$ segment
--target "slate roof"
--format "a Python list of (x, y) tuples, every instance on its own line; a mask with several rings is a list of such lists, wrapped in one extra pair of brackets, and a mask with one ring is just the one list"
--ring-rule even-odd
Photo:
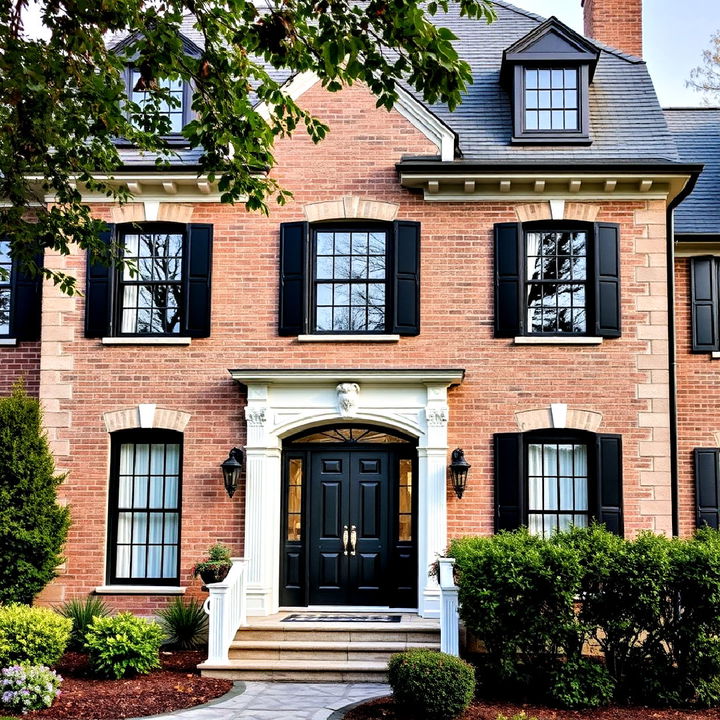
[[(460, 17), (458, 8), (453, 6), (448, 14), (438, 13), (438, 23), (450, 28), (458, 37), (457, 47), (459, 54), (472, 66), (474, 82), (469, 88), (461, 105), (452, 114), (444, 104), (431, 106), (432, 111), (458, 134), (463, 161), (485, 162), (584, 164), (678, 162), (676, 146), (667, 126), (645, 63), (640, 59), (597, 43), (601, 51), (594, 78), (589, 89), (591, 146), (533, 146), (511, 145), (512, 127), (511, 103), (508, 90), (499, 83), (503, 51), (543, 22), (544, 18), (511, 5), (503, 0), (494, 0), (498, 20), (488, 25), (484, 22)], [(124, 148), (121, 155), (127, 165), (152, 165), (152, 159)], [(193, 17), (187, 16), (180, 31), (197, 46), (202, 46), (202, 36), (192, 27)], [(178, 164), (192, 165), (199, 155), (199, 151), (182, 151)], [(118, 43), (123, 38), (115, 37), (108, 44)], [(279, 80), (287, 76), (277, 72)]]
[(543, 18), (500, 0), (495, 0), (497, 20), (489, 25), (460, 17), (457, 9), (440, 17), (441, 24), (448, 26), (458, 37), (457, 51), (473, 68), (474, 83), (469, 89), (462, 104), (451, 114), (445, 106), (433, 106), (432, 110), (460, 135), (460, 147), (464, 158), (488, 162), (506, 161), (546, 163), (556, 161), (564, 162), (631, 161), (678, 161), (676, 149), (667, 127), (645, 63), (640, 59), (595, 42), (601, 52), (594, 78), (589, 89), (591, 146), (531, 146), (509, 145), (513, 133), (510, 94), (500, 83), (500, 70), (503, 51), (543, 22)]
[(720, 108), (669, 108), (664, 111), (670, 131), (674, 135), (681, 160), (687, 162), (700, 162), (706, 164), (693, 191), (675, 210), (675, 233), (680, 234), (720, 234)]

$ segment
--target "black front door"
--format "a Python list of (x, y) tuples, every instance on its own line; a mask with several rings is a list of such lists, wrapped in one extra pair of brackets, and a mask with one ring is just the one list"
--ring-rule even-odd
[(309, 570), (309, 601), (311, 605), (336, 604), (359, 605), (387, 605), (387, 579), (390, 544), (389, 525), (392, 500), (389, 467), (390, 456), (387, 452), (357, 451), (335, 452), (312, 452), (311, 457), (311, 470), (309, 520), (310, 565)]

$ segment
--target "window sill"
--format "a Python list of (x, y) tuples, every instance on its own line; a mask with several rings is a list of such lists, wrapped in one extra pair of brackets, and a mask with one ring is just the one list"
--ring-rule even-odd
[(720, 359), (720, 352), (715, 351), (711, 353), (711, 359)]
[(185, 594), (187, 588), (174, 586), (150, 586), (128, 585), (106, 585), (95, 587), (94, 593), (102, 595), (106, 594), (129, 595), (153, 595), (157, 594), (168, 595), (180, 595)]
[(174, 345), (187, 346), (191, 344), (191, 337), (150, 337), (103, 337), (101, 341), (103, 345)]
[(17, 344), (17, 339), (15, 338), (0, 338), (0, 346), (16, 346)]
[(568, 337), (560, 336), (556, 337), (546, 336), (518, 336), (514, 338), (514, 344), (519, 345), (600, 345), (603, 341), (603, 337), (591, 337), (587, 336), (579, 337)]
[(305, 335), (300, 335), (296, 338), (298, 342), (351, 342), (367, 343), (380, 342), (384, 343), (399, 342), (400, 338), (399, 334), (356, 335), (352, 334), (320, 334), (316, 335), (310, 334)]

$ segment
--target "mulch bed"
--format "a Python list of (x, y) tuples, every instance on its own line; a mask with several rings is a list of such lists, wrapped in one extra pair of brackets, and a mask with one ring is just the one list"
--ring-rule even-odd
[(162, 669), (149, 674), (121, 680), (102, 680), (92, 678), (85, 655), (78, 653), (66, 653), (55, 669), (64, 679), (61, 688), (62, 693), (49, 709), (27, 713), (22, 717), (27, 720), (35, 718), (46, 720), (118, 720), (160, 714), (201, 704), (225, 694), (233, 685), (232, 681), (200, 677), (196, 667), (207, 655), (199, 651), (170, 652), (161, 654)]
[[(527, 714), (528, 718), (536, 718), (540, 720), (720, 720), (720, 709), (690, 711), (686, 710), (660, 709), (641, 707), (627, 707), (615, 706), (591, 710), (575, 711), (551, 709), (544, 706), (496, 702), (475, 701), (467, 711), (456, 720), (495, 720), (500, 715), (505, 715), (508, 719), (523, 711)], [(416, 715), (411, 714), (395, 705), (391, 697), (383, 697), (361, 705), (345, 714), (344, 720), (424, 720)]]

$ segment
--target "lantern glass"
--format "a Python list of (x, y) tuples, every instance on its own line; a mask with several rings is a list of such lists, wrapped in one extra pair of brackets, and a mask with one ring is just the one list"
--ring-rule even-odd
[(237, 488), (242, 468), (242, 453), (238, 448), (233, 448), (230, 452), (227, 460), (222, 463), (224, 485), (229, 497), (233, 497), (234, 493)]

